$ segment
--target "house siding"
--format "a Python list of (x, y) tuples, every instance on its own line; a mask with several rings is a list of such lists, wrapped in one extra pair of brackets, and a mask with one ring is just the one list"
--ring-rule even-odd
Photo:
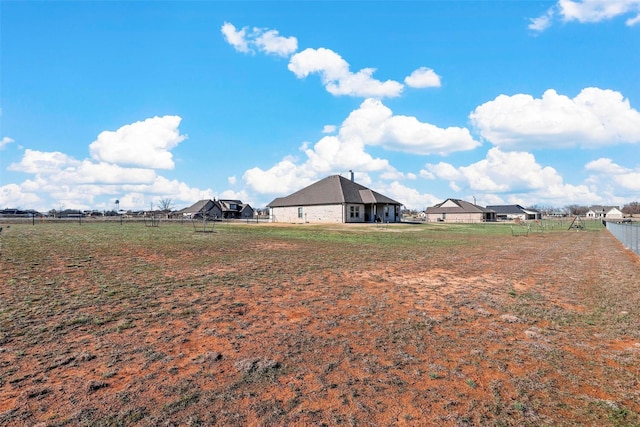
[(606, 219), (620, 219), (624, 218), (624, 213), (616, 208), (614, 208), (609, 211), (609, 212), (606, 213)]
[[(302, 223), (306, 222), (311, 223), (342, 223), (345, 219), (344, 205), (335, 204), (337, 205), (321, 205), (278, 207), (269, 208), (272, 222)], [(303, 217), (299, 219), (298, 208), (302, 208)]]
[(445, 222), (465, 222), (469, 223), (478, 222), (482, 222), (484, 221), (482, 213), (453, 213), (447, 212), (443, 219), (443, 213), (426, 213), (427, 221), (431, 222), (435, 222), (441, 220)]
[[(364, 222), (365, 210), (365, 206), (362, 204), (347, 204), (345, 214), (345, 222), (352, 223), (359, 223)], [(351, 210), (352, 206), (354, 209), (354, 217), (351, 217)]]

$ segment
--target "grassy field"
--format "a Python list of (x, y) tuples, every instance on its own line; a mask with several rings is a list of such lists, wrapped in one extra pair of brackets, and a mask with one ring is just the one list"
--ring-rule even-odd
[(214, 233), (196, 233), (188, 223), (147, 227), (142, 223), (68, 223), (4, 224), (0, 244), (0, 425), (222, 425), (492, 425), (601, 425), (630, 426), (640, 424), (640, 261), (596, 222), (587, 222), (587, 229), (567, 231), (567, 221), (532, 227), (527, 237), (514, 235), (509, 224), (278, 225), (274, 224), (216, 224)]

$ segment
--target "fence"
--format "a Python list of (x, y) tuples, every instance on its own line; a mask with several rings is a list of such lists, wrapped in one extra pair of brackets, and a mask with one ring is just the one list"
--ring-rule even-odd
[(640, 225), (634, 225), (634, 223), (619, 223), (607, 222), (606, 227), (611, 233), (615, 237), (626, 247), (630, 249), (637, 254), (640, 255)]

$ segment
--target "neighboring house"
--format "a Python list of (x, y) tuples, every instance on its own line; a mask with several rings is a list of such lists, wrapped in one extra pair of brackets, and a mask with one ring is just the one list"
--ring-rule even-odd
[(542, 214), (538, 211), (534, 209), (527, 209), (519, 205), (492, 205), (485, 208), (495, 211), (497, 220), (538, 220), (542, 219)]
[(427, 221), (450, 222), (479, 222), (496, 221), (496, 215), (495, 211), (458, 199), (449, 198), (443, 202), (432, 207), (428, 207), (426, 211)]
[(549, 214), (549, 216), (554, 217), (563, 218), (561, 217), (566, 217), (570, 216), (570, 214), (568, 210), (563, 208), (555, 208), (557, 209), (553, 209)]
[(249, 204), (242, 203), (240, 200), (214, 200), (200, 200), (191, 206), (176, 212), (176, 216), (180, 216), (184, 218), (193, 218), (193, 219), (206, 217), (208, 219), (239, 219), (252, 218), (254, 214), (253, 210)]
[(178, 211), (174, 214), (177, 216), (180, 216), (184, 218), (201, 218), (209, 215), (209, 211), (213, 208), (214, 204), (213, 200), (201, 200), (190, 206)]
[(244, 204), (239, 200), (225, 200), (221, 199), (217, 201), (214, 200), (217, 209), (220, 213), (220, 217), (224, 218), (233, 219), (233, 218), (238, 219), (252, 218), (254, 216), (254, 212), (250, 205)]
[(304, 223), (353, 223), (376, 222), (399, 222), (401, 218), (401, 208), (402, 204), (355, 182), (352, 175), (350, 180), (339, 175), (329, 176), (288, 196), (275, 199), (266, 206), (270, 208), (271, 220), (275, 222)]
[(43, 214), (37, 211), (30, 209), (26, 210), (16, 209), (12, 209), (9, 208), (0, 210), (0, 217), (29, 217), (27, 218), (36, 217), (43, 217)]
[(59, 218), (79, 218), (87, 216), (80, 210), (68, 209), (66, 209), (61, 211), (57, 212), (56, 216)]
[(586, 214), (586, 218), (599, 219), (621, 219), (624, 217), (623, 212), (614, 206), (593, 206), (589, 208)]

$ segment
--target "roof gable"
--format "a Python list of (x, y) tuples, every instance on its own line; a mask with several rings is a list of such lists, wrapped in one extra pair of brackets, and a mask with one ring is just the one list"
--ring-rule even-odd
[(463, 200), (449, 198), (443, 202), (432, 207), (428, 207), (426, 211), (428, 213), (477, 213), (494, 212), (490, 209), (482, 207)]
[(195, 213), (203, 211), (208, 211), (213, 203), (211, 200), (207, 199), (205, 200), (201, 200), (195, 203), (189, 207), (183, 209), (177, 212), (177, 213), (181, 213), (185, 214), (190, 213)]

